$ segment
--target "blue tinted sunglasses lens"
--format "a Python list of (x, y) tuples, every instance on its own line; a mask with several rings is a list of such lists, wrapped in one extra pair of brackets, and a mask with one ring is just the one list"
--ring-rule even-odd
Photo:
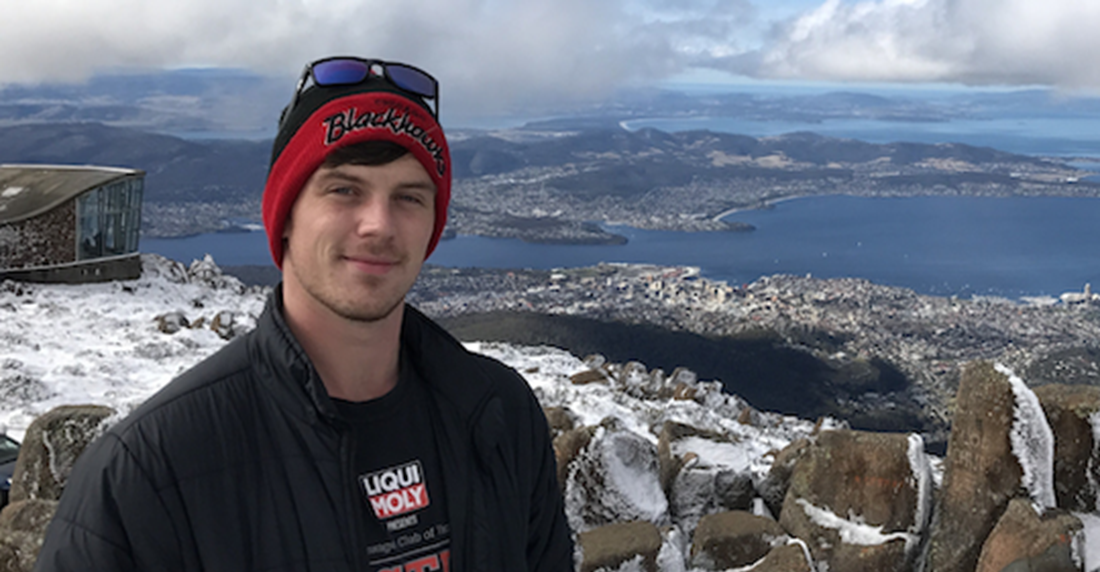
[(323, 61), (312, 65), (312, 72), (315, 83), (321, 86), (350, 85), (364, 81), (370, 72), (370, 65), (365, 62), (353, 60), (341, 60)]
[(434, 98), (437, 94), (437, 89), (435, 81), (429, 76), (420, 70), (399, 64), (387, 64), (386, 71), (390, 80), (399, 87), (425, 97)]

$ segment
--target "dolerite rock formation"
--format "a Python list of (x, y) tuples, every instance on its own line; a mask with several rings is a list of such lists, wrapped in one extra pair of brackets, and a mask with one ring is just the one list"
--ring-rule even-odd
[(591, 440), (572, 463), (568, 473), (565, 501), (570, 525), (575, 532), (582, 532), (601, 526), (623, 521), (644, 520), (660, 525), (670, 524), (669, 505), (658, 478), (658, 461), (656, 447), (648, 440), (624, 428), (617, 420), (609, 419), (596, 430)]
[(1050, 510), (1040, 515), (1030, 501), (1018, 498), (1013, 499), (984, 544), (975, 572), (999, 572), (1010, 570), (1053, 572), (1075, 572), (1079, 571), (1074, 544), (1080, 545), (1082, 524), (1077, 518), (1062, 510)]
[(103, 421), (115, 413), (111, 408), (93, 405), (79, 406), (60, 406), (36, 418), (27, 431), (12, 479), (10, 498), (12, 503), (28, 499), (40, 499), (55, 500), (59, 498), (74, 464), (87, 445), (100, 434)]
[(945, 463), (945, 476), (938, 498), (931, 534), (928, 559), (932, 572), (974, 572), (983, 544), (1011, 499), (1017, 495), (1022, 486), (1023, 470), (1013, 453), (1010, 435), (1013, 426), (1016, 403), (1011, 385), (1007, 377), (988, 362), (974, 362), (964, 368), (956, 400), (956, 408)]
[(764, 558), (775, 546), (784, 546), (789, 538), (783, 528), (772, 519), (761, 517), (742, 511), (730, 511), (702, 517), (695, 531), (691, 551), (691, 566), (710, 570), (723, 570), (748, 566)]
[(579, 534), (577, 539), (582, 555), (580, 572), (592, 572), (602, 569), (616, 569), (626, 562), (640, 561), (640, 568), (646, 572), (657, 572), (657, 558), (662, 546), (662, 537), (656, 526), (649, 522), (641, 521), (634, 521), (607, 525)]
[(1054, 458), (1054, 481), (1057, 506), (1064, 509), (1080, 512), (1093, 512), (1097, 510), (1100, 493), (1097, 489), (1100, 484), (1100, 444), (1097, 439), (1100, 434), (1100, 387), (1088, 386), (1052, 384), (1036, 388), (1035, 393), (1038, 397), (1053, 431), (1055, 439)]
[(783, 529), (807, 543), (815, 561), (827, 563), (830, 570), (843, 570), (847, 572), (876, 572), (909, 570), (914, 559), (931, 510), (931, 474), (921, 439), (914, 435), (875, 433), (842, 430), (821, 432), (810, 444), (794, 468), (780, 518)]

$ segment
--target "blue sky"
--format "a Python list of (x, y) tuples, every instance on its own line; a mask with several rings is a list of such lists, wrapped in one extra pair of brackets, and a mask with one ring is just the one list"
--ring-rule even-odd
[(345, 53), (401, 60), (420, 65), (439, 77), (451, 109), (470, 111), (602, 98), (622, 87), (679, 80), (730, 82), (828, 82), (836, 84), (956, 85), (978, 87), (1049, 87), (1062, 92), (1096, 94), (1100, 86), (1100, 1), (1088, 0), (407, 0), (283, 0), (261, 3), (250, 0), (0, 0), (5, 30), (0, 36), (0, 85), (82, 81), (94, 75), (126, 70), (211, 66), (244, 69), (291, 83), (305, 62), (327, 55)]

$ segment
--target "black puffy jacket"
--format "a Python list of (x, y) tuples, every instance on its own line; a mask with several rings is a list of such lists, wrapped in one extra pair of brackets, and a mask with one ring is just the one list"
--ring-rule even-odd
[[(277, 289), (253, 330), (176, 379), (95, 442), (83, 453), (70, 477), (36, 565), (38, 571), (111, 571), (339, 572), (365, 570), (364, 518), (351, 460), (354, 445), (349, 428), (339, 419), (318, 375), (281, 317), (281, 292)], [(564, 571), (573, 569), (572, 538), (564, 517), (546, 421), (527, 383), (512, 370), (489, 358), (472, 354), (430, 320), (409, 306), (405, 312), (401, 343), (430, 389), (451, 529), (451, 569), (455, 571)]]

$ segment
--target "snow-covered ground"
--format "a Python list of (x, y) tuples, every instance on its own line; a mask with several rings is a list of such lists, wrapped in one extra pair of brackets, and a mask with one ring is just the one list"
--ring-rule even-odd
[[(134, 281), (79, 285), (0, 283), (0, 423), (18, 440), (35, 417), (61, 404), (103, 404), (126, 413), (179, 374), (228, 343), (209, 327), (216, 316), (232, 315), (235, 329), (252, 328), (271, 289), (247, 288), (233, 277), (223, 276), (213, 260), (195, 261), (189, 268), (155, 255), (143, 255), (144, 276)], [(668, 419), (730, 436), (738, 443), (698, 443), (700, 461), (761, 475), (771, 464), (766, 454), (811, 431), (810, 422), (776, 415), (759, 415), (763, 422), (754, 427), (740, 424), (735, 419), (745, 404), (738, 398), (720, 393), (717, 384), (699, 384), (707, 395), (701, 401), (648, 400), (603, 384), (573, 385), (568, 376), (588, 368), (581, 359), (557, 348), (474, 342), (468, 348), (497, 358), (516, 369), (527, 379), (545, 405), (566, 405), (586, 425), (594, 425), (608, 417), (618, 417), (629, 430), (657, 442), (653, 429)], [(169, 333), (161, 332), (158, 316), (179, 313), (192, 325), (201, 321), (201, 325)]]

